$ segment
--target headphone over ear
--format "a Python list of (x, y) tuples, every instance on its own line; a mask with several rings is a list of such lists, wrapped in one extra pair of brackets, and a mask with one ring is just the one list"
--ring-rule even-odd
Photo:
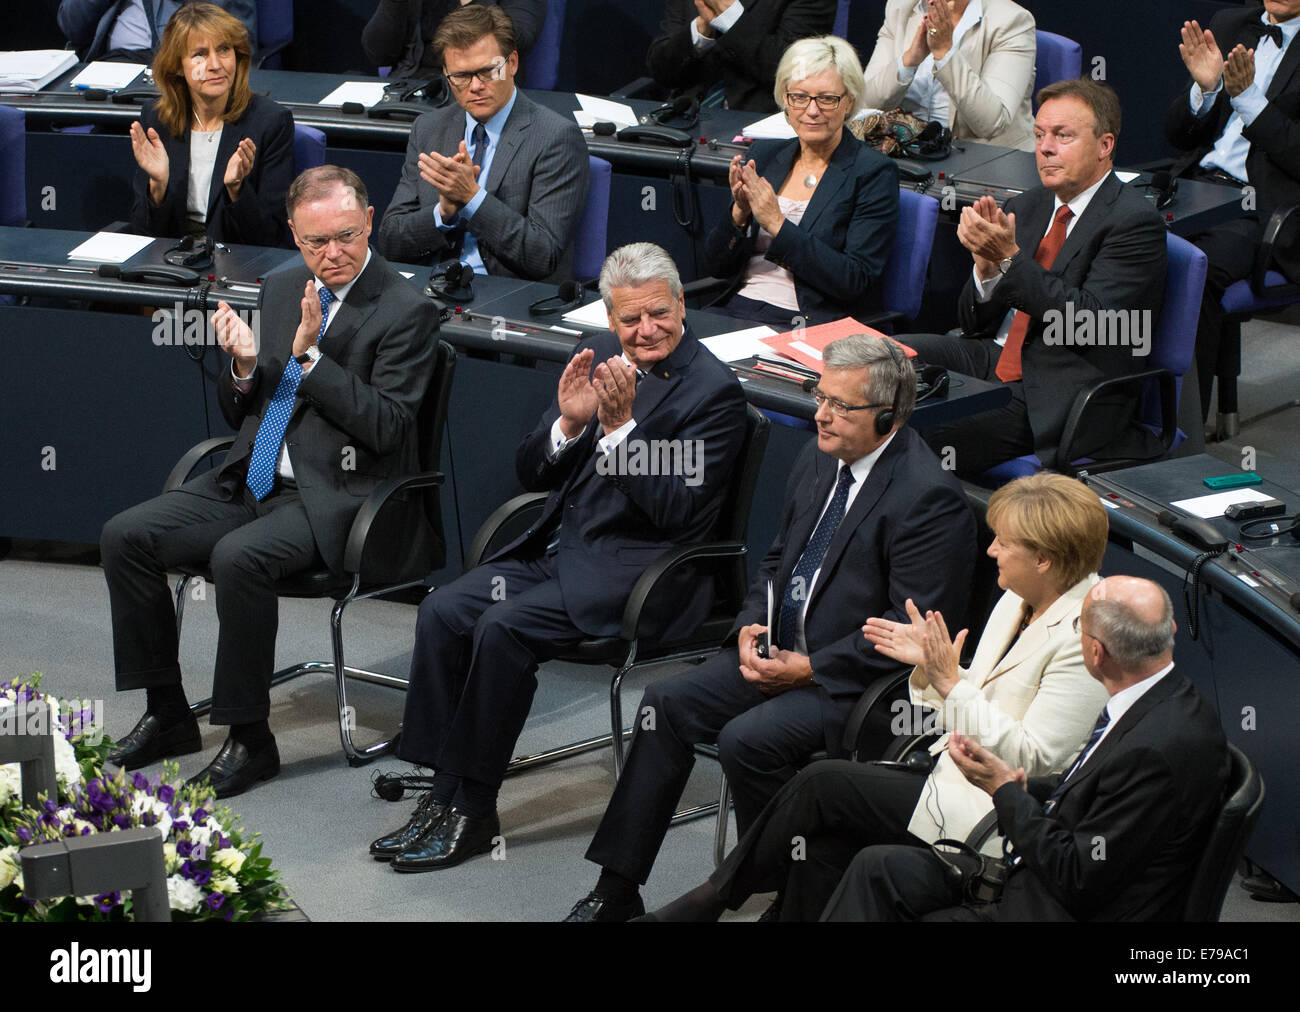
[(893, 340), (887, 337), (883, 339), (889, 354), (899, 372), (900, 376), (890, 407), (877, 413), (874, 423), (876, 433), (881, 436), (887, 435), (894, 426), (895, 420), (899, 407), (899, 400), (901, 392), (902, 375), (907, 364), (902, 353), (896, 346)]
[(472, 301), (474, 297), (472, 286), (474, 271), (468, 264), (453, 261), (441, 268), (435, 268), (429, 279), (429, 292), (438, 299), (458, 304), (466, 304)]
[(559, 285), (557, 294), (534, 302), (529, 307), (530, 314), (540, 316), (553, 315), (568, 312), (579, 307), (582, 303), (586, 294), (586, 289), (580, 281), (566, 280)]

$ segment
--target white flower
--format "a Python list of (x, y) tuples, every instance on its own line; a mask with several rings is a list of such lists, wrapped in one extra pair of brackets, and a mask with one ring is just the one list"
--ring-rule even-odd
[(202, 890), (192, 882), (178, 875), (171, 875), (167, 881), (169, 905), (171, 909), (189, 912), (196, 910), (203, 903)]
[(204, 826), (192, 826), (189, 832), (189, 838), (192, 843), (201, 846), (206, 851), (209, 845), (212, 834), (212, 830)]
[(19, 868), (19, 860), (17, 856), (17, 848), (11, 846), (0, 849), (0, 889), (4, 889), (14, 881), (18, 874)]
[(88, 830), (93, 834), (94, 828), (92, 824), (87, 821), (80, 818), (74, 818), (73, 822), (77, 836), (86, 835), (85, 831)]
[(55, 764), (57, 778), (66, 789), (79, 782), (82, 777), (81, 771), (76, 759), (75, 750), (62, 734), (53, 735)]
[(21, 780), (20, 765), (16, 763), (5, 765), (0, 765), (0, 806), (4, 805), (10, 798), (21, 794)]
[(243, 852), (235, 848), (223, 848), (215, 853), (211, 859), (214, 864), (229, 871), (233, 874), (238, 874), (245, 860), (245, 856)]
[(233, 877), (226, 875), (219, 875), (213, 877), (210, 883), (212, 889), (227, 895), (232, 895), (239, 892), (239, 886), (237, 882)]

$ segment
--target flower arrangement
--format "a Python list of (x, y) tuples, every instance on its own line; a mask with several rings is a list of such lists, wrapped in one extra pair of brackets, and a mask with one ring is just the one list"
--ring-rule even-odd
[(131, 897), (116, 892), (89, 897), (70, 897), (36, 902), (23, 896), (19, 847), (126, 828), (157, 826), (163, 836), (168, 896), (174, 920), (248, 920), (261, 913), (289, 907), (288, 898), (254, 834), (247, 835), (226, 805), (217, 806), (210, 787), (183, 785), (176, 764), (164, 763), (162, 775), (104, 773), (103, 764), (112, 744), (100, 731), (92, 706), (61, 701), (39, 691), (39, 675), (0, 684), (0, 727), (8, 706), (30, 714), (44, 701), (53, 705), (59, 798), (44, 798), (38, 808), (22, 807), (15, 767), (0, 767), (0, 921), (119, 921), (131, 919)]

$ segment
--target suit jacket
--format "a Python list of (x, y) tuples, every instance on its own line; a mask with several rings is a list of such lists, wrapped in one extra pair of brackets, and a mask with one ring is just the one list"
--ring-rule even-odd
[[(910, 426), (900, 428), (873, 467), (829, 543), (805, 613), (804, 632), (816, 684), (820, 690), (828, 747), (834, 755), (840, 752), (839, 732), (846, 715), (843, 702), (857, 696), (878, 677), (896, 673), (900, 665), (874, 649), (863, 637), (862, 624), (869, 615), (907, 622), (905, 602), (910, 596), (921, 609), (938, 609), (960, 626), (967, 605), (974, 562), (975, 525), (960, 485)], [(733, 644), (743, 626), (766, 623), (766, 582), (772, 580), (775, 600), (779, 602), (816, 525), (836, 479), (839, 461), (820, 451), (813, 438), (797, 458), (788, 481), (782, 523), (727, 639)]]
[[(288, 240), (285, 199), (295, 174), (293, 117), (287, 108), (254, 93), (242, 117), (222, 128), (208, 197), (206, 235), (220, 242), (282, 247)], [(141, 234), (170, 237), (184, 236), (188, 230), (187, 194), (190, 164), (191, 127), (178, 139), (160, 123), (155, 107), (147, 106), (141, 113), (141, 127), (156, 129), (169, 158), (169, 179), (162, 203), (155, 207), (148, 195), (148, 176), (137, 166), (133, 182), (132, 228)], [(225, 168), (242, 138), (250, 138), (257, 148), (252, 171), (242, 184), (239, 200), (231, 203), (223, 182)]]
[[(1294, 39), (1285, 51), (1266, 93), (1267, 105), (1242, 133), (1250, 145), (1246, 163), (1248, 182), (1256, 189), (1256, 207), (1263, 224), (1277, 208), (1300, 204), (1300, 45)], [(1209, 112), (1199, 117), (1192, 113), (1189, 100), (1190, 85), (1173, 100), (1166, 118), (1166, 135), (1172, 146), (1189, 152), (1176, 163), (1174, 174), (1182, 174), (1198, 164), (1222, 133), (1233, 111), (1226, 90), (1221, 90)], [(1222, 53), (1229, 53), (1239, 42), (1253, 50), (1258, 45), (1261, 6), (1243, 10), (1226, 8), (1214, 15), (1209, 26)], [(1275, 245), (1275, 261), (1291, 281), (1300, 282), (1300, 228), (1294, 221)]]
[[(973, 278), (967, 281), (959, 300), (959, 317), (966, 337), (993, 338), (1009, 308), (1020, 308), (1032, 317), (1022, 350), (1023, 387), (1036, 454), (1047, 468), (1055, 466), (1059, 440), (1076, 393), (1103, 379), (1130, 374), (1146, 368), (1147, 357), (1136, 356), (1132, 346), (1074, 344), (1067, 340), (1074, 330), (1067, 324), (1072, 314), (1098, 320), (1100, 311), (1150, 310), (1150, 326), (1153, 334), (1163, 302), (1167, 264), (1165, 229), (1162, 219), (1138, 191), (1127, 188), (1110, 172), (1067, 237), (1050, 270), (1044, 270), (1033, 258), (1054, 214), (1054, 194), (1038, 186), (1007, 201), (1005, 211), (1016, 215), (1016, 239), (1021, 251), (986, 303), (977, 303)], [(1137, 396), (1129, 394), (1115, 394), (1096, 400), (1088, 418), (1085, 443), (1077, 448), (1080, 453), (1116, 456), (1149, 451), (1154, 442), (1147, 431), (1136, 425)], [(1055, 320), (1052, 346), (1045, 342), (1045, 327)]]
[[(967, 139), (1030, 151), (1034, 150), (1032, 97), (1036, 48), (1035, 23), (1031, 13), (1012, 0), (982, 0), (983, 16), (964, 35), (934, 76), (950, 97), (950, 128), (956, 140)], [(923, 16), (915, 0), (889, 0), (873, 53), (866, 68), (864, 101), (868, 106), (888, 110), (900, 107), (909, 85), (898, 82), (897, 62), (912, 44)]]
[(1185, 900), (1183, 889), (1194, 869), (1214, 815), (1222, 803), (1229, 767), (1225, 739), (1217, 716), (1182, 675), (1170, 671), (1127, 711), (1070, 781), (1051, 814), (1045, 814), (1043, 802), (1060, 782), (1060, 776), (1030, 780), (1028, 792), (1013, 784), (1003, 785), (993, 796), (1000, 825), (1024, 861), (1010, 875), (997, 910), (998, 920), (1178, 920)]
[(727, 107), (767, 112), (776, 109), (772, 92), (780, 57), (792, 42), (804, 37), (830, 34), (836, 14), (836, 0), (746, 0), (743, 14), (731, 29), (719, 35), (712, 48), (701, 57), (693, 45), (690, 25), (699, 16), (693, 0), (666, 0), (659, 34), (651, 41), (647, 54), (647, 66), (653, 78), (663, 86), (677, 90), (692, 89), (701, 95), (717, 80), (724, 80)]
[[(552, 461), (548, 453), (551, 429), (560, 412), (557, 398), (517, 449), (516, 468), (520, 483), (530, 491), (550, 491), (541, 516), (523, 535), (487, 560), (545, 549), (560, 523), (556, 568), (566, 608), (575, 626), (588, 636), (617, 635), (625, 603), (641, 573), (671, 547), (708, 541), (714, 534), (722, 502), (728, 489), (746, 426), (746, 405), (742, 388), (728, 367), (707, 350), (687, 328), (677, 348), (639, 383), (633, 409), (634, 427), (621, 447), (604, 460), (596, 444), (603, 431), (595, 417), (577, 440)], [(671, 592), (650, 603), (646, 633), (671, 639), (687, 636), (706, 616), (713, 597), (713, 581), (682, 569)], [(593, 367), (622, 351), (613, 333), (584, 339), (574, 353), (589, 347), (595, 351)], [(672, 467), (648, 467), (650, 460), (681, 463), (678, 474), (667, 473)], [(670, 457), (674, 443), (680, 456)]]
[[(897, 224), (899, 204), (897, 167), (887, 158), (870, 148), (845, 129), (799, 225), (783, 224), (764, 257), (790, 271), (794, 277), (799, 310), (810, 326), (879, 308), (879, 281), (890, 253)], [(745, 229), (735, 228), (728, 210), (708, 236), (705, 257), (708, 272), (721, 276), (733, 275), (733, 292), (743, 282), (748, 261), (752, 256), (760, 227), (753, 218)], [(757, 141), (749, 151), (758, 171), (778, 192), (799, 155), (800, 141)]]
[[(79, 60), (89, 62), (97, 59), (107, 51), (109, 38), (119, 12), (120, 0), (61, 0), (57, 14), (58, 26), (75, 48)], [(255, 0), (212, 0), (219, 6), (241, 21), (248, 30), (251, 50), (256, 56), (257, 48), (257, 21)], [(166, 25), (158, 25), (160, 37)]]
[(952, 730), (972, 737), (1014, 767), (1023, 766), (1030, 776), (1064, 771), (1087, 739), (1097, 715), (1108, 699), (1104, 688), (1083, 667), (1081, 638), (1072, 625), (1097, 577), (1089, 575), (1065, 592), (1018, 636), (1024, 601), (1009, 590), (999, 599), (984, 629), (970, 668), (960, 670), (962, 680), (943, 698), (930, 686), (922, 687), (914, 671), (909, 686), (911, 702), (935, 708), (945, 734), (930, 750), (938, 758), (914, 811), (907, 831), (929, 843), (942, 837), (962, 840), (993, 807), (989, 795), (966, 780), (945, 749)]
[[(468, 222), (468, 231), (475, 236), (487, 274), (559, 282), (574, 277), (571, 241), (585, 202), (589, 175), (587, 147), (576, 123), (538, 105), (517, 89), (514, 107), (506, 121), (490, 166), (486, 198)], [(465, 134), (465, 112), (459, 105), (451, 105), (419, 116), (412, 125), (402, 175), (380, 225), (377, 247), (387, 256), (403, 262), (433, 264), (449, 255), (449, 244), (433, 219), (439, 193), (420, 176), (417, 159), (420, 152), (436, 151), (453, 156)]]
[[(363, 52), (370, 61), (378, 66), (392, 66), (390, 77), (394, 80), (422, 75), (435, 76), (441, 73), (440, 56), (429, 43), (443, 18), (460, 5), (459, 0), (381, 0), (364, 28), (361, 39)], [(547, 12), (547, 0), (502, 0), (494, 5), (490, 0), (478, 0), (486, 6), (500, 6), (509, 16), (515, 28), (517, 49), (522, 56), (529, 51), (540, 36)]]
[[(346, 539), (357, 509), (382, 480), (419, 469), (416, 417), (432, 374), (438, 327), (436, 308), (376, 253), (357, 279), (319, 344), (322, 356), (302, 379), (284, 437), (295, 478), (315, 541), (327, 566), (341, 572)], [(257, 430), (291, 353), (304, 287), (312, 274), (301, 264), (266, 276), (259, 301), (260, 345), (251, 390), (240, 394), (227, 374), (217, 386), (222, 414), (239, 433), (220, 467), (184, 484), (184, 491), (225, 500), (239, 493), (245, 479)], [(391, 522), (401, 534), (390, 555), (367, 560), (368, 579), (423, 575), (429, 569), (430, 531), (415, 500), (405, 509), (399, 506)]]

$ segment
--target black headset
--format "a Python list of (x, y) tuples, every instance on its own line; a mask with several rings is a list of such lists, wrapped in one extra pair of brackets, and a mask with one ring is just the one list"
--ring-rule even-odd
[(896, 346), (893, 340), (887, 337), (883, 339), (888, 352), (899, 373), (899, 378), (891, 404), (889, 408), (877, 412), (874, 423), (876, 433), (881, 436), (887, 435), (892, 429), (899, 410), (899, 402), (905, 369), (910, 367), (903, 354)]
[(585, 286), (580, 281), (566, 280), (559, 285), (557, 294), (538, 300), (529, 306), (530, 314), (538, 316), (553, 315), (568, 312), (579, 307), (582, 303), (587, 293)]
[[(641, 122), (675, 126), (683, 129), (690, 129), (698, 124), (700, 113), (700, 101), (690, 94), (680, 94), (671, 100), (651, 110), (642, 116)], [(680, 123), (669, 123), (673, 120), (680, 120)]]
[(474, 271), (467, 263), (453, 262), (434, 269), (429, 278), (429, 292), (438, 299), (457, 304), (466, 304), (472, 301), (474, 297), (472, 282)]

